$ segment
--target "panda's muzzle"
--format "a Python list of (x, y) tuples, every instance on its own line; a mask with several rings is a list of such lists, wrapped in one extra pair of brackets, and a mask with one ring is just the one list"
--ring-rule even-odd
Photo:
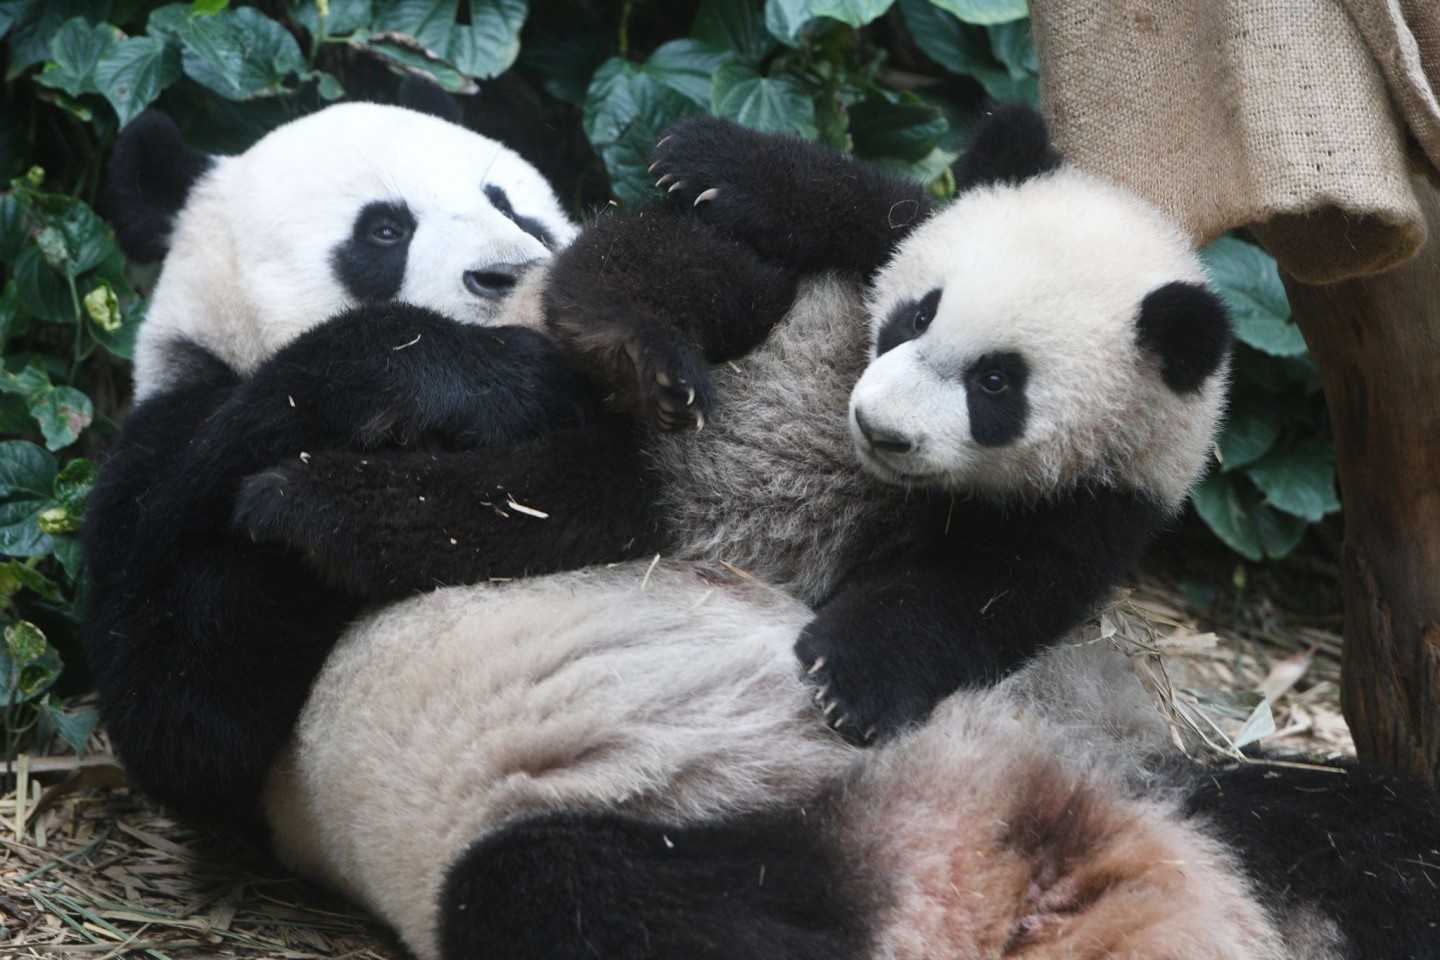
[(855, 424), (867, 444), (872, 451), (893, 455), (908, 455), (916, 449), (915, 441), (889, 430), (878, 427), (867, 421), (860, 409), (856, 407), (854, 411)]
[(466, 271), (463, 275), (463, 284), (471, 294), (483, 299), (502, 299), (510, 294), (518, 284), (523, 275), (536, 264), (537, 259), (523, 262), (491, 264), (482, 270)]

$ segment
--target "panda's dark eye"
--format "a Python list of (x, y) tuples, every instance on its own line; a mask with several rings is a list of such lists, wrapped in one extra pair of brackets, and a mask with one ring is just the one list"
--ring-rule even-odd
[(371, 241), (382, 246), (392, 246), (401, 242), (406, 238), (406, 231), (403, 225), (395, 221), (386, 219), (378, 221), (371, 226), (368, 236)]
[(978, 378), (978, 382), (981, 389), (988, 394), (997, 395), (1008, 389), (1010, 382), (1009, 378), (1003, 371), (993, 369), (983, 372)]
[(924, 333), (931, 323), (933, 319), (933, 309), (927, 309), (923, 303), (920, 308), (916, 310), (912, 318), (911, 325), (914, 333), (918, 335)]

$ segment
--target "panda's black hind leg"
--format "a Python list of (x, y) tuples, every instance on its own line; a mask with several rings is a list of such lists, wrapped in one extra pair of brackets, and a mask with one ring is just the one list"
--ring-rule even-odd
[(522, 820), (476, 843), (450, 869), (441, 897), (440, 943), (443, 960), (827, 960), (845, 960), (864, 956), (866, 905), (842, 876), (843, 864), (825, 843), (814, 821), (797, 814), (750, 817), (724, 824), (695, 827), (666, 826), (616, 814), (569, 812)]
[(545, 294), (546, 324), (568, 358), (596, 384), (616, 411), (634, 415), (653, 426), (669, 431), (700, 428), (714, 411), (709, 365), (741, 357), (762, 341), (782, 318), (795, 297), (797, 278), (793, 270), (765, 262), (750, 248), (679, 212), (663, 207), (600, 216), (550, 265)]
[(762, 133), (719, 118), (701, 116), (684, 120), (670, 129), (655, 150), (655, 171), (671, 205), (683, 208), (728, 236), (745, 242), (762, 256), (806, 272), (839, 268), (868, 276), (886, 261), (896, 245), (931, 211), (929, 200), (921, 186), (889, 176), (822, 145), (792, 137)]

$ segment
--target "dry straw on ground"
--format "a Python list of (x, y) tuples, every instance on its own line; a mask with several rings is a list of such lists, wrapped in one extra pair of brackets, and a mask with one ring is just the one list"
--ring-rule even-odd
[[(107, 960), (114, 957), (315, 958), (403, 960), (405, 953), (381, 928), (344, 903), (286, 876), (284, 870), (254, 853), (181, 826), (124, 787), (124, 773), (113, 763), (102, 731), (84, 762), (71, 757), (28, 758), (17, 771), (19, 787), (0, 798), (0, 957), (15, 958), (69, 956)], [(1333, 757), (1353, 752), (1337, 703), (1339, 637), (1316, 627), (1249, 628), (1249, 637), (1199, 632), (1181, 611), (1183, 604), (1157, 586), (1145, 585), (1110, 607), (1091, 635), (1128, 646), (1170, 718), (1178, 740), (1191, 752), (1230, 752), (1234, 743), (1271, 716), (1276, 728), (1263, 742), (1284, 752)], [(1269, 708), (1256, 708), (1262, 688), (1269, 696)]]

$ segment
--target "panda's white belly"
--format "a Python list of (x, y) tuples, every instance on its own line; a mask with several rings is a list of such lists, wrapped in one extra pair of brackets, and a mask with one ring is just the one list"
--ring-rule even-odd
[(680, 559), (724, 560), (813, 604), (828, 594), (839, 577), (875, 548), (905, 499), (902, 492), (864, 472), (853, 448), (848, 419), (849, 396), (868, 360), (868, 322), (859, 286), (853, 282), (826, 275), (805, 281), (793, 309), (765, 342), (734, 364), (713, 369), (717, 400), (716, 417), (698, 433), (658, 436), (651, 453), (665, 480), (662, 497)]
[(268, 779), (265, 803), (278, 855), (296, 869), (345, 891), (394, 925), (419, 957), (434, 957), (435, 908), (445, 869), (475, 839), (508, 817), (562, 805), (592, 805), (687, 821), (810, 795), (817, 784), (847, 766), (855, 753), (816, 720), (791, 649), (810, 612), (775, 589), (681, 564), (643, 562), (494, 585), (445, 589), (392, 606), (350, 630), (333, 652), (313, 688), (291, 747)]

